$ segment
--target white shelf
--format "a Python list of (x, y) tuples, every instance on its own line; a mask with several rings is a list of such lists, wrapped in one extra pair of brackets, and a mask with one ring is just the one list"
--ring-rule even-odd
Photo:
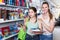
[(0, 4), (0, 6), (8, 7), (17, 8), (19, 6), (10, 5)]
[(17, 35), (18, 33), (14, 34), (13, 34), (7, 37), (4, 37), (3, 40), (5, 40)]
[(24, 9), (29, 9), (26, 7), (19, 6), (20, 10), (21, 8)]
[(12, 20), (0, 21), (0, 24), (3, 23), (15, 22), (16, 21), (25, 20), (23, 19), (18, 19), (16, 20)]
[(8, 5), (4, 5), (0, 4), (0, 8), (8, 10), (14, 10), (19, 8), (19, 9), (23, 8), (21, 9), (27, 9), (29, 8), (20, 6)]

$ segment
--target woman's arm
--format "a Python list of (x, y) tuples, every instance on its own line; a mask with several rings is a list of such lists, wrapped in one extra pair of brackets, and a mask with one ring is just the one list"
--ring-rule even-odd
[(50, 21), (50, 25), (47, 25), (42, 19), (43, 24), (45, 27), (49, 32), (53, 32), (55, 23), (55, 19), (53, 19)]
[(49, 27), (48, 26), (44, 27), (50, 32), (53, 32), (55, 23), (54, 20), (51, 20)]

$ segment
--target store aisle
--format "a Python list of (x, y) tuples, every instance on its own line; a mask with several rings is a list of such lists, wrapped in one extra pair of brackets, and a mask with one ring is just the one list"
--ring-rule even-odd
[(60, 40), (60, 26), (56, 27), (55, 28), (53, 34), (53, 40)]

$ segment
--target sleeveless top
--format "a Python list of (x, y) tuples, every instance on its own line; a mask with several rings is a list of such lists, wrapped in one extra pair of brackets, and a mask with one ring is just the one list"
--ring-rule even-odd
[[(42, 33), (44, 34), (42, 35), (48, 35), (53, 34), (47, 30), (46, 29), (44, 25), (42, 23), (43, 31), (46, 31)], [(45, 19), (47, 20), (43, 20), (49, 27), (50, 25), (50, 24), (49, 20)], [(42, 18), (42, 13), (39, 17), (38, 15), (38, 18)]]
[(32, 33), (29, 31), (32, 30), (39, 29), (38, 22), (34, 23), (31, 23), (29, 20), (26, 24), (27, 28), (27, 34), (32, 35), (36, 35)]

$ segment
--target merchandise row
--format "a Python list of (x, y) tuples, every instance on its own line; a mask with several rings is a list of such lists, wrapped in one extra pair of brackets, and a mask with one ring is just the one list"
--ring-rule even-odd
[(5, 40), (17, 35), (20, 29), (19, 28), (23, 25), (19, 24), (13, 24), (15, 25), (11, 25), (4, 27), (0, 28), (0, 40), (2, 39)]
[(28, 3), (27, 0), (0, 0), (0, 4), (7, 5), (9, 5), (20, 6), (28, 7)]
[(16, 11), (9, 10), (1, 9), (0, 10), (0, 19), (9, 20), (14, 20), (21, 19), (28, 15), (28, 9), (27, 11), (23, 9), (24, 10), (20, 9)]

